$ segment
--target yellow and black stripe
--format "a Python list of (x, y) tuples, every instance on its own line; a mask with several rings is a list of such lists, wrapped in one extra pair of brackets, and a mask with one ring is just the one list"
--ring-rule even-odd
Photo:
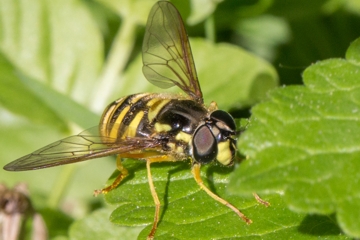
[(149, 137), (163, 133), (162, 136), (168, 134), (169, 141), (174, 140), (189, 143), (192, 134), (201, 120), (205, 118), (207, 111), (204, 106), (193, 101), (178, 95), (173, 95), (150, 93), (141, 93), (124, 97), (117, 100), (112, 103), (105, 109), (100, 122), (100, 130), (102, 136), (108, 136), (114, 139), (123, 139), (127, 137)]

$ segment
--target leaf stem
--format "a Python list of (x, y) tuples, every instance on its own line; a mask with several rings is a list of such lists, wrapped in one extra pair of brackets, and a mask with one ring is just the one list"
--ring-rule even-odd
[(108, 98), (111, 94), (118, 78), (118, 75), (122, 73), (127, 63), (135, 42), (135, 33), (136, 25), (135, 21), (131, 18), (123, 18), (123, 21), (112, 44), (111, 48), (109, 52), (108, 57), (102, 72), (96, 88), (94, 88), (95, 94), (93, 100), (91, 104), (91, 108), (96, 111), (102, 111), (104, 107), (108, 101)]
[(52, 188), (49, 197), (47, 204), (50, 208), (57, 208), (62, 197), (64, 193), (68, 188), (69, 183), (75, 170), (78, 167), (72, 164), (71, 165), (67, 165), (63, 167)]
[(213, 14), (211, 14), (205, 21), (205, 31), (206, 39), (211, 42), (214, 43), (215, 43), (216, 39), (215, 30), (215, 23)]

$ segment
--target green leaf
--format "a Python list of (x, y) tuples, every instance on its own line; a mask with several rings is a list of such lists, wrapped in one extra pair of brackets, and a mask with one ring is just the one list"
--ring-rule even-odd
[(222, 2), (224, 0), (215, 0), (217, 1), (211, 0), (192, 0), (191, 3), (192, 10), (190, 15), (187, 20), (187, 21), (190, 25), (194, 25), (200, 23), (200, 22), (205, 20), (210, 15), (214, 12), (218, 4)]
[(147, 20), (148, 14), (149, 13), (151, 8), (157, 1), (155, 0), (122, 0), (118, 1), (110, 0), (96, 0), (99, 2), (105, 5), (111, 9), (123, 18), (126, 18), (127, 20), (131, 19), (131, 21), (135, 22), (140, 25), (145, 25)]
[(277, 52), (276, 51), (279, 46), (288, 42), (290, 38), (290, 27), (287, 22), (283, 18), (277, 17), (270, 15), (261, 15), (256, 17), (241, 19), (236, 23), (235, 28), (236, 33), (240, 35), (242, 44), (243, 45), (252, 52), (258, 55), (263, 57), (268, 60), (273, 60), (276, 56)]
[[(212, 165), (205, 166), (202, 170), (202, 177), (207, 185), (217, 194), (230, 202), (240, 209), (244, 214), (253, 220), (252, 224), (248, 225), (231, 210), (213, 199), (199, 188), (192, 176), (189, 163), (185, 162), (165, 163), (152, 164), (151, 172), (161, 204), (161, 219), (157, 230), (156, 239), (207, 239), (252, 238), (256, 235), (263, 239), (273, 239), (280, 236), (284, 238), (294, 237), (314, 239), (319, 231), (325, 236), (337, 235), (341, 234), (329, 217), (314, 216), (303, 220), (306, 215), (294, 213), (286, 208), (282, 199), (277, 194), (265, 198), (273, 204), (268, 208), (260, 204), (253, 198), (249, 199), (226, 194), (229, 174), (233, 169)], [(139, 239), (144, 239), (149, 233), (153, 222), (155, 206), (148, 185), (145, 163), (140, 161), (132, 160), (127, 160), (123, 162), (130, 174), (119, 187), (105, 195), (106, 202), (119, 206), (111, 215), (111, 221), (122, 226), (148, 226), (139, 234)], [(118, 172), (115, 173), (108, 183), (110, 184)], [(300, 225), (304, 231), (297, 231)]]
[(26, 88), (23, 84), (20, 78), (20, 74), (15, 72), (17, 71), (10, 62), (7, 61), (1, 53), (0, 55), (0, 73), (1, 71), (0, 80), (1, 89), (0, 100), (0, 104), (4, 107), (19, 115), (23, 116), (38, 124), (46, 124), (50, 126), (53, 126), (64, 131), (68, 128), (66, 123), (55, 110), (48, 106), (49, 105), (36, 95), (37, 94)]
[(265, 98), (268, 91), (278, 85), (278, 78), (275, 69), (267, 62), (235, 45), (223, 43), (215, 44), (199, 39), (194, 39), (191, 43), (200, 83), (204, 96), (206, 102), (216, 101), (221, 109), (228, 109), (232, 107), (238, 107), (249, 106)]
[[(37, 0), (39, 1), (25, 2), (1, 1), (1, 9), (3, 13), (0, 23), (0, 48), (5, 60), (1, 61), (2, 74), (1, 83), (3, 92), (1, 99), (3, 106), (13, 113), (20, 114), (37, 123), (55, 126), (60, 130), (64, 131), (69, 120), (76, 123), (84, 128), (88, 128), (97, 124), (99, 117), (78, 103), (87, 104), (92, 97), (93, 86), (102, 62), (102, 45), (100, 41), (100, 33), (91, 18), (86, 6), (75, 0), (57, 1)], [(76, 21), (72, 20), (76, 15)]]
[[(34, 93), (44, 103), (48, 106), (56, 113), (64, 118), (77, 124), (84, 129), (97, 125), (99, 120), (99, 116), (91, 111), (87, 108), (65, 95), (56, 91), (48, 86), (30, 78), (23, 76), (22, 78), (24, 86)], [(41, 116), (35, 116), (38, 117), (43, 117)]]
[[(198, 75), (205, 102), (209, 103), (212, 101), (216, 101), (221, 109), (225, 109), (248, 106), (265, 98), (268, 90), (277, 86), (278, 80), (276, 72), (270, 64), (259, 58), (234, 45), (222, 43), (218, 44), (211, 43), (199, 38), (195, 39), (191, 39), (191, 46)], [(119, 81), (117, 88), (120, 91), (114, 91), (113, 97), (127, 95), (131, 93), (142, 92), (155, 92), (164, 91), (152, 85), (146, 80), (141, 71), (142, 67), (141, 55), (139, 55), (126, 72), (123, 81)], [(174, 87), (166, 91), (180, 92), (179, 88)]]
[(142, 227), (134, 228), (130, 229), (125, 227), (121, 227), (113, 224), (108, 220), (111, 210), (104, 208), (91, 213), (87, 218), (80, 220), (76, 221), (71, 227), (69, 231), (70, 238), (73, 240), (84, 240), (82, 239), (92, 240), (92, 239), (96, 240), (100, 239), (113, 240), (119, 239), (120, 236), (122, 240), (123, 239), (135, 239)]
[(36, 80), (82, 103), (86, 103), (90, 101), (94, 83), (97, 78), (98, 73), (102, 64), (103, 55), (100, 31), (97, 28), (95, 22), (91, 19), (91, 15), (85, 4), (77, 0), (54, 1), (50, 0), (24, 1), (11, 1), (1, 0), (0, 9), (1, 13), (0, 26), (0, 49), (9, 61), (26, 76)]
[[(140, 25), (145, 25), (147, 20), (148, 14), (151, 8), (157, 1), (155, 0), (122, 0), (118, 1), (110, 0), (97, 0), (98, 2), (103, 4), (109, 8), (123, 18), (130, 19)], [(222, 0), (215, 0), (217, 1), (209, 0), (198, 0), (194, 1), (191, 1), (191, 6), (192, 10), (187, 22), (191, 25), (197, 24), (204, 20), (215, 11), (216, 7)], [(185, 19), (184, 11), (188, 11), (189, 3), (184, 1), (178, 0), (173, 0), (174, 5), (179, 9), (181, 9), (182, 15)]]
[(67, 125), (69, 120), (74, 122), (84, 128), (88, 128), (97, 124), (99, 117), (88, 109), (73, 100), (67, 96), (38, 81), (28, 77), (23, 74), (6, 60), (0, 56), (0, 71), (1, 69), (0, 83), (2, 87), (2, 93), (0, 97), (0, 103), (10, 111), (17, 114), (25, 117), (37, 124), (44, 124), (55, 127), (61, 131), (65, 131), (68, 129)]
[(232, 193), (243, 194), (249, 194), (254, 191), (262, 194), (280, 192), (289, 208), (298, 212), (313, 214), (336, 214), (336, 219), (343, 232), (353, 237), (360, 237), (359, 225), (360, 207), (360, 151), (359, 145), (360, 139), (360, 63), (359, 59), (360, 39), (357, 39), (350, 47), (346, 55), (347, 59), (331, 59), (319, 62), (306, 69), (303, 75), (305, 86), (290, 86), (271, 92), (269, 100), (253, 108), (253, 114), (250, 126), (241, 137), (239, 143), (239, 149), (248, 158), (234, 174), (229, 188)]
[(360, 5), (359, 1), (355, 0), (329, 0), (322, 7), (325, 13), (326, 12), (328, 14), (335, 12), (335, 11), (344, 10), (354, 14), (360, 15)]
[(73, 219), (68, 216), (61, 211), (62, 210), (56, 210), (42, 207), (44, 208), (42, 209), (41, 209), (40, 213), (44, 220), (48, 229), (49, 237), (51, 239), (58, 236), (66, 236), (68, 231), (68, 229), (73, 221)]

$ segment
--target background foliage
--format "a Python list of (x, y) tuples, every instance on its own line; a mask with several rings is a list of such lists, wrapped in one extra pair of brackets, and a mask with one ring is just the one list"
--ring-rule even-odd
[[(360, 47), (359, 38), (360, 6), (358, 0), (288, 1), (280, 0), (268, 1), (198, 0), (186, 1), (173, 1), (186, 22), (205, 102), (216, 101), (223, 110), (230, 110), (235, 117), (251, 117), (246, 131), (239, 139), (240, 153), (248, 158), (234, 169), (211, 165), (203, 168), (203, 176), (210, 188), (240, 208), (254, 223), (248, 227), (225, 207), (219, 205), (199, 190), (190, 173), (188, 163), (168, 164), (154, 164), (153, 175), (164, 210), (158, 232), (158, 239), (255, 238), (339, 238), (360, 237), (359, 209), (359, 113), (360, 106), (359, 77)], [(50, 0), (22, 1), (0, 0), (0, 141), (1, 145), (0, 160), (1, 165), (59, 139), (96, 125), (103, 109), (112, 100), (132, 93), (148, 91), (164, 91), (149, 84), (141, 74), (141, 46), (147, 15), (155, 1), (145, 0), (92, 0)], [(124, 239), (145, 238), (153, 217), (153, 204), (147, 184), (144, 163), (128, 160), (124, 163), (133, 173), (121, 186), (106, 196), (106, 204), (101, 196), (93, 199), (91, 191), (104, 186), (105, 180), (115, 169), (113, 158), (109, 158), (50, 169), (16, 173), (0, 170), (0, 181), (10, 186), (20, 181), (26, 182), (29, 186), (34, 207), (42, 213), (48, 226), (51, 239), (100, 239)], [(268, 209), (259, 204), (250, 195), (255, 191), (272, 204)], [(283, 87), (265, 93), (279, 85)], [(212, 235), (203, 236), (205, 231)], [(262, 101), (249, 111), (250, 107)]]

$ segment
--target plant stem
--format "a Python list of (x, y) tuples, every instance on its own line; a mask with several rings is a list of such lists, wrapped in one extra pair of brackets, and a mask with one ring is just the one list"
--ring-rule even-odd
[(97, 112), (102, 111), (104, 107), (108, 101), (108, 97), (110, 96), (115, 85), (119, 75), (123, 72), (132, 50), (135, 42), (135, 33), (136, 25), (135, 21), (131, 18), (123, 18), (123, 21), (112, 44), (111, 48), (109, 52), (108, 57), (100, 77), (97, 87), (93, 88), (95, 92), (93, 100), (91, 104), (91, 108)]
[(205, 31), (206, 39), (211, 42), (214, 43), (215, 43), (216, 39), (215, 30), (215, 23), (213, 14), (206, 19), (205, 24)]
[(70, 164), (72, 165), (68, 165), (64, 166), (56, 180), (49, 196), (50, 196), (47, 203), (48, 206), (53, 209), (58, 208), (59, 203), (64, 193), (68, 188), (69, 183), (73, 174), (77, 167), (76, 165)]

